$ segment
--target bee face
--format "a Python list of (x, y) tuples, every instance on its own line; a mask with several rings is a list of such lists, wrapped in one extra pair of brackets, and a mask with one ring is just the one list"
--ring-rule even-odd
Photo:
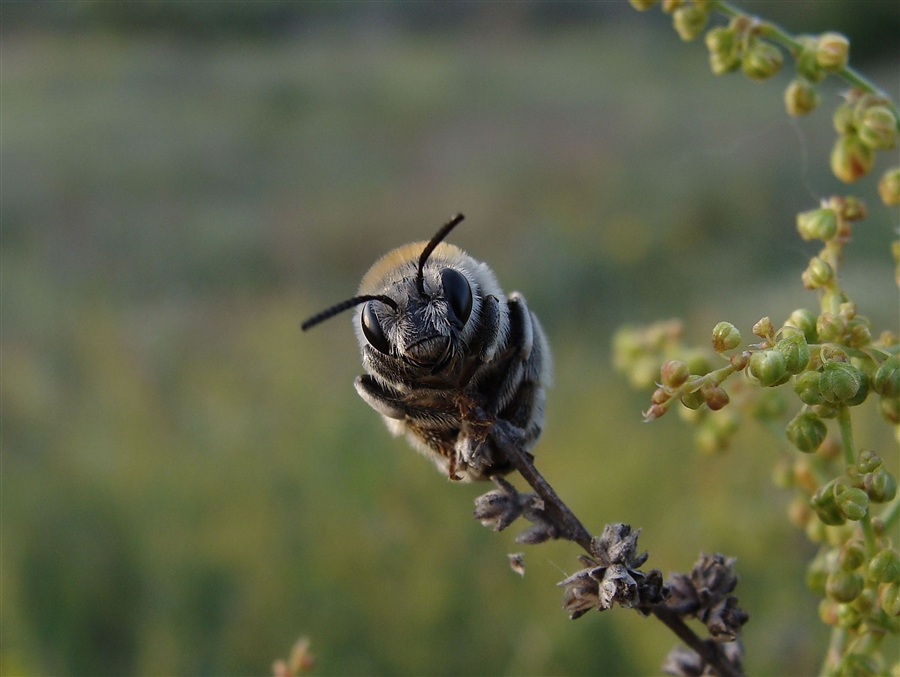
[(526, 452), (539, 438), (543, 421), (544, 389), (550, 378), (550, 353), (540, 325), (517, 292), (505, 297), (490, 267), (442, 240), (462, 219), (461, 214), (444, 226), (429, 242), (417, 242), (394, 250), (377, 261), (363, 278), (358, 295), (317, 314), (302, 324), (304, 330), (349, 308), (361, 305), (353, 320), (366, 373), (354, 381), (358, 394), (384, 418), (391, 432), (403, 434), (453, 480), (482, 480), (511, 471), (512, 465), (493, 444), (483, 422), (501, 418), (522, 429)]
[(376, 300), (364, 302), (355, 323), (356, 333), (365, 362), (372, 352), (433, 374), (454, 369), (471, 344), (480, 323), (485, 294), (499, 294), (499, 287), (490, 270), (454, 246), (442, 243), (434, 251), (423, 269), (421, 279), (417, 274), (417, 260), (427, 243), (420, 242), (407, 245), (391, 252), (375, 263), (362, 281), (359, 290), (361, 296), (385, 296), (394, 300), (397, 308)]

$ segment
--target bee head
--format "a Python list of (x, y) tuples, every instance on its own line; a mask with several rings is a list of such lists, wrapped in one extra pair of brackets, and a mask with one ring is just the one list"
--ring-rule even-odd
[(376, 291), (380, 293), (364, 293), (335, 305), (308, 319), (301, 326), (305, 330), (356, 305), (362, 304), (357, 331), (364, 353), (369, 350), (404, 361), (413, 366), (437, 373), (447, 366), (458, 352), (461, 337), (472, 313), (474, 301), (473, 284), (459, 266), (453, 267), (451, 258), (462, 254), (454, 247), (443, 245), (438, 256), (429, 261), (441, 242), (465, 218), (459, 213), (440, 229), (420, 251), (420, 245), (408, 245), (392, 252), (376, 263), (364, 279), (360, 290)]

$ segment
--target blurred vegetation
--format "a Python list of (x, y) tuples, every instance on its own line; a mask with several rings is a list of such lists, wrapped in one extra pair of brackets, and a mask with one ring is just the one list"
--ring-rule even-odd
[[(646, 394), (633, 394), (609, 366), (609, 340), (617, 325), (680, 314), (698, 342), (720, 318), (741, 327), (813, 302), (798, 281), (808, 253), (793, 229), (794, 214), (841, 188), (826, 168), (833, 133), (827, 113), (792, 123), (782, 111), (782, 81), (757, 85), (709, 76), (703, 45), (682, 46), (661, 17), (638, 16), (624, 3), (210, 3), (6, 2), (2, 3), (2, 251), (2, 675), (265, 674), (301, 633), (309, 636), (321, 674), (652, 674), (674, 641), (660, 624), (620, 612), (568, 622), (553, 584), (576, 567), (573, 549), (562, 543), (526, 552), (527, 576), (521, 580), (505, 565), (513, 535), (489, 533), (469, 518), (479, 487), (450, 485), (402, 442), (392, 439), (350, 385), (360, 366), (347, 318), (301, 336), (298, 320), (352, 293), (369, 264), (391, 247), (428, 236), (455, 210), (469, 217), (452, 240), (493, 267), (506, 290), (521, 290), (548, 330), (557, 366), (545, 437), (536, 451), (542, 470), (593, 532), (616, 520), (642, 528), (652, 567), (686, 571), (702, 549), (737, 556), (741, 604), (752, 613), (745, 635), (750, 674), (805, 674), (815, 670), (828, 635), (802, 582), (810, 545), (785, 520), (787, 498), (767, 478), (780, 448), (749, 425), (727, 455), (703, 457), (677, 420), (640, 424)], [(744, 4), (795, 31), (841, 30), (852, 38), (854, 64), (898, 97), (897, 2)], [(876, 326), (898, 326), (898, 307), (888, 246), (895, 220), (862, 185), (856, 193), (874, 208), (847, 253), (845, 286)], [(889, 455), (896, 446), (873, 410), (855, 422), (859, 443)]]

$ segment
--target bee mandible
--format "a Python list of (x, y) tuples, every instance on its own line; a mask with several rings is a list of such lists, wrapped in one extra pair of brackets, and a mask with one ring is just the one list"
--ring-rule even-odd
[(486, 480), (513, 470), (511, 463), (493, 443), (489, 431), (494, 420), (504, 420), (523, 431), (523, 452), (531, 450), (542, 432), (546, 388), (551, 374), (550, 350), (540, 324), (519, 292), (504, 295), (490, 267), (443, 240), (465, 218), (459, 213), (441, 228), (429, 242), (416, 242), (393, 250), (378, 260), (364, 276), (357, 295), (309, 318), (301, 325), (303, 331), (352, 307), (363, 306), (354, 324), (366, 373), (356, 378), (355, 387), (362, 399), (383, 416), (389, 430), (397, 436), (405, 434), (414, 447), (432, 460), (452, 481)]

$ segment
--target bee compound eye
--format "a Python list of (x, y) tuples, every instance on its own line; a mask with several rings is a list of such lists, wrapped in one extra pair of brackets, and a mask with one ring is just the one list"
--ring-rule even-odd
[(390, 354), (390, 344), (383, 331), (374, 309), (372, 300), (364, 304), (360, 317), (360, 322), (363, 333), (370, 345), (380, 352), (386, 354)]
[(453, 268), (444, 268), (441, 272), (441, 278), (445, 298), (461, 327), (465, 325), (471, 312), (473, 303), (473, 296), (470, 284), (463, 274)]

